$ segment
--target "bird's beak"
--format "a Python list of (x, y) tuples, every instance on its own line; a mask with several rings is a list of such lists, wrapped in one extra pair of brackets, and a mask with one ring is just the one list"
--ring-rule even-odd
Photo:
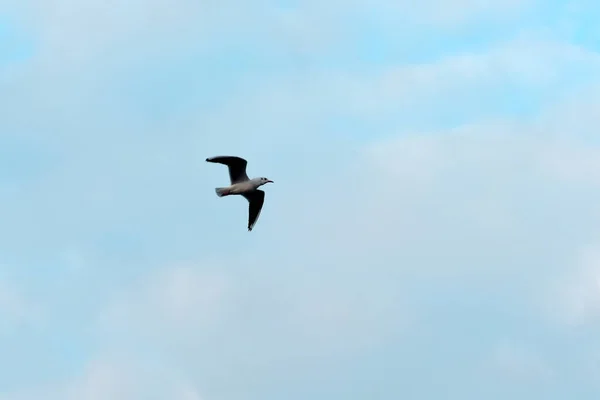
[(267, 183), (275, 183), (271, 180), (267, 180)]

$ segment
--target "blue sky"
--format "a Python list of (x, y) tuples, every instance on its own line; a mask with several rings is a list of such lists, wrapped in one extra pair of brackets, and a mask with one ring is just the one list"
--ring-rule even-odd
[[(592, 1), (542, 2), (533, 0), (393, 2), (389, 1), (201, 2), (190, 0), (135, 0), (110, 5), (100, 0), (0, 0), (0, 371), (0, 400), (142, 400), (399, 399), (598, 399), (600, 367), (600, 152), (597, 128), (600, 123), (599, 7)], [(214, 188), (227, 183), (226, 169), (203, 161), (219, 153), (247, 157), (250, 175), (270, 177), (265, 207), (253, 232), (246, 232), (247, 206), (244, 199), (215, 197)]]

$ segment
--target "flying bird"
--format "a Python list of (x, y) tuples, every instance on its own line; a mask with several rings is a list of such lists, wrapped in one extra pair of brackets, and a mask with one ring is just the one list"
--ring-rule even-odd
[(249, 203), (248, 231), (252, 231), (254, 226), (257, 221), (263, 207), (265, 192), (257, 188), (267, 183), (273, 183), (273, 181), (264, 177), (249, 179), (246, 172), (247, 161), (243, 158), (232, 156), (218, 156), (205, 159), (207, 162), (218, 163), (228, 166), (231, 185), (227, 187), (219, 187), (214, 189), (218, 197), (222, 197), (232, 195), (240, 195), (246, 198)]

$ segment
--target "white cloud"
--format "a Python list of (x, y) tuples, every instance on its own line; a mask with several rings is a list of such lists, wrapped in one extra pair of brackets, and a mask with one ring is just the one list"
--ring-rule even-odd
[(565, 271), (559, 275), (551, 288), (549, 306), (554, 316), (559, 317), (561, 321), (574, 326), (580, 326), (593, 323), (600, 318), (600, 250), (596, 247), (586, 247), (579, 253), (579, 257), (574, 264), (574, 269)]
[(175, 400), (201, 400), (200, 394), (193, 386), (174, 377), (172, 370), (164, 367), (159, 368), (146, 365), (133, 363), (122, 360), (118, 362), (107, 362), (103, 361), (91, 363), (82, 377), (76, 380), (67, 387), (68, 400), (145, 400), (151, 398), (167, 398)]
[(209, 1), (200, 2), (188, 0), (152, 0), (148, 1), (134, 0), (126, 3), (118, 1), (110, 2), (95, 0), (76, 1), (72, 0), (31, 0), (22, 10), (22, 16), (39, 36), (40, 43), (45, 56), (53, 51), (67, 57), (66, 62), (72, 59), (84, 58), (94, 52), (100, 55), (110, 56), (116, 54), (110, 52), (111, 48), (125, 45), (142, 44), (143, 40), (156, 39), (155, 45), (162, 47), (166, 43), (161, 40), (161, 36), (182, 36), (202, 30), (209, 26), (215, 27), (214, 16), (227, 9), (219, 7), (217, 3)]
[[(397, 287), (375, 287), (373, 278), (366, 276), (360, 282), (351, 277), (332, 277), (330, 273), (318, 274), (311, 263), (303, 267), (314, 272), (304, 273), (298, 269), (304, 262), (302, 256), (279, 265), (279, 272), (272, 273), (272, 260), (261, 261), (251, 252), (240, 258), (224, 254), (218, 263), (191, 263), (184, 266), (173, 265), (148, 273), (109, 302), (94, 329), (93, 336), (101, 352), (120, 354), (124, 359), (142, 363), (150, 361), (163, 363), (168, 368), (175, 366), (201, 382), (209, 382), (216, 393), (243, 393), (245, 387), (251, 387), (257, 382), (267, 382), (273, 374), (278, 374), (283, 362), (289, 368), (301, 367), (312, 360), (343, 357), (378, 345), (410, 328), (411, 316), (402, 294)], [(231, 387), (231, 379), (237, 379), (236, 387)]]
[(413, 15), (418, 14), (424, 20), (435, 26), (439, 26), (447, 28), (451, 28), (470, 23), (486, 21), (495, 21), (507, 19), (518, 16), (521, 13), (532, 8), (536, 4), (536, 0), (509, 0), (505, 1), (491, 0), (455, 0), (446, 2), (442, 0), (431, 0), (420, 3), (407, 3), (406, 6), (413, 11)]
[[(221, 262), (222, 273), (209, 272), (199, 263), (188, 266), (171, 266), (152, 273), (114, 299), (102, 314), (98, 326), (101, 338), (107, 333), (116, 338), (121, 334), (152, 332), (150, 341), (184, 341), (212, 352), (210, 341), (218, 337), (236, 348), (254, 340), (253, 346), (264, 348), (268, 353), (277, 342), (286, 343), (296, 342), (294, 352), (317, 353), (338, 347), (349, 349), (378, 339), (378, 330), (406, 325), (408, 314), (400, 296), (386, 291), (374, 293), (359, 282), (341, 284), (325, 277), (317, 281), (289, 270), (289, 281), (279, 282), (279, 275), (265, 276), (259, 261), (252, 256), (236, 262), (230, 255)], [(245, 273), (233, 273), (231, 263), (240, 263), (246, 268), (257, 271), (257, 277), (244, 277)], [(276, 342), (269, 342), (267, 338), (277, 330), (279, 338)], [(384, 318), (390, 312), (394, 313), (390, 321), (384, 323)], [(344, 339), (337, 337), (341, 331), (347, 332)], [(265, 357), (279, 357), (284, 355), (266, 354)], [(246, 337), (238, 337), (237, 332), (244, 332)], [(105, 346), (112, 347), (109, 340)]]
[(101, 317), (101, 324), (105, 326), (115, 324), (136, 325), (141, 329), (150, 321), (162, 329), (168, 327), (173, 330), (186, 329), (204, 329), (219, 322), (227, 311), (231, 297), (232, 283), (224, 273), (200, 271), (199, 266), (183, 264), (173, 266), (155, 271), (124, 293), (111, 304)]
[(110, 359), (106, 358), (91, 361), (81, 373), (64, 382), (57, 382), (33, 388), (0, 395), (0, 400), (32, 400), (43, 398), (50, 400), (138, 400), (161, 399), (184, 400), (204, 400), (195, 386), (189, 382), (173, 375), (173, 370), (164, 366), (159, 367), (154, 365), (133, 362), (119, 357)]
[(509, 20), (536, 6), (536, 0), (509, 0), (505, 1), (493, 0), (429, 0), (421, 2), (378, 0), (371, 1), (359, 0), (342, 2), (332, 1), (325, 3), (309, 0), (305, 0), (293, 6), (282, 7), (275, 14), (277, 23), (275, 26), (284, 37), (304, 49), (320, 49), (324, 42), (331, 44), (342, 41), (344, 35), (349, 36), (353, 34), (353, 28), (358, 24), (377, 20), (377, 28), (387, 32), (399, 40), (398, 26), (415, 28), (425, 26), (429, 29), (455, 30), (484, 22), (499, 22)]
[(123, 400), (135, 397), (135, 387), (132, 387), (131, 371), (124, 368), (122, 366), (99, 363), (92, 363), (85, 372), (81, 379), (68, 388), (69, 398), (77, 399), (100, 400), (108, 399)]
[[(487, 200), (496, 200), (505, 204), (514, 202), (510, 197), (522, 182), (530, 182), (544, 175), (549, 179), (554, 178), (541, 160), (546, 161), (555, 157), (561, 157), (574, 151), (572, 143), (563, 143), (562, 152), (551, 154), (555, 149), (553, 145), (548, 146), (546, 139), (532, 136), (527, 132), (527, 125), (498, 124), (493, 121), (489, 124), (465, 126), (453, 131), (445, 131), (407, 135), (394, 140), (381, 142), (370, 148), (369, 155), (382, 178), (390, 183), (380, 195), (387, 194), (391, 196), (405, 193), (409, 198), (415, 193), (429, 196), (435, 188), (445, 190), (456, 184), (450, 177), (461, 178), (462, 185), (457, 190), (465, 190), (476, 197), (469, 201), (469, 206), (485, 205)], [(447, 192), (449, 202), (456, 196), (462, 198), (458, 192)], [(506, 133), (495, 132), (506, 128)], [(544, 182), (539, 182), (539, 186), (543, 186)], [(478, 209), (471, 208), (470, 213)]]
[(554, 372), (547, 363), (536, 354), (524, 347), (511, 342), (502, 342), (497, 345), (492, 354), (492, 365), (501, 373), (507, 377), (513, 379), (538, 380), (546, 380), (554, 377)]
[[(591, 200), (565, 210), (562, 197), (555, 196), (571, 183), (553, 168), (551, 160), (575, 158), (586, 145), (572, 136), (546, 135), (547, 114), (528, 120), (492, 120), (429, 133), (399, 134), (366, 147), (339, 176), (306, 177), (315, 193), (326, 194), (317, 202), (308, 202), (291, 191), (274, 192), (277, 200), (269, 203), (270, 217), (261, 224), (261, 232), (269, 238), (268, 251), (245, 244), (239, 256), (223, 255), (218, 263), (198, 263), (170, 266), (148, 275), (113, 302), (97, 336), (106, 349), (125, 349), (134, 360), (149, 346), (159, 351), (166, 348), (175, 363), (215, 381), (252, 367), (256, 380), (275, 372), (272, 366), (283, 360), (344, 355), (388, 341), (401, 341), (403, 332), (418, 329), (420, 305), (411, 310), (410, 297), (432, 277), (451, 286), (474, 280), (511, 289), (510, 299), (523, 298), (524, 308), (531, 307), (529, 295), (545, 290), (546, 283), (570, 269), (565, 261), (579, 245), (582, 236), (571, 236), (575, 226), (584, 237), (596, 228), (588, 213), (596, 204)], [(494, 365), (508, 375), (522, 379), (544, 379), (553, 373), (536, 355), (511, 343), (499, 345), (493, 355)], [(569, 196), (597, 187), (584, 178)], [(576, 174), (585, 177), (590, 166), (584, 163)], [(571, 123), (569, 133), (576, 135), (580, 126)], [(343, 193), (343, 202), (326, 193)], [(419, 298), (438, 295), (425, 289)], [(553, 121), (561, 119), (553, 106)]]
[[(245, 243), (240, 258), (225, 254), (207, 273), (201, 262), (184, 267), (169, 267), (132, 287), (110, 307), (119, 318), (105, 319), (102, 332), (125, 334), (152, 332), (146, 345), (169, 347), (181, 362), (204, 370), (208, 362), (216, 372), (234, 363), (265, 365), (284, 358), (354, 351), (392, 338), (397, 339), (418, 324), (418, 312), (408, 307), (415, 286), (433, 276), (451, 286), (474, 280), (516, 289), (530, 308), (531, 293), (543, 291), (547, 282), (570, 268), (563, 261), (572, 254), (582, 237), (572, 235), (575, 226), (584, 237), (595, 229), (588, 212), (596, 206), (593, 200), (581, 202), (578, 208), (564, 210), (564, 199), (554, 195), (571, 183), (553, 168), (553, 161), (576, 157), (586, 145), (574, 136), (547, 134), (547, 122), (559, 120), (558, 105), (548, 110), (554, 117), (543, 114), (531, 119), (489, 120), (434, 132), (401, 133), (365, 147), (337, 176), (305, 176), (300, 183), (310, 185), (314, 193), (343, 193), (343, 203), (338, 196), (322, 196), (318, 202), (308, 202), (291, 191), (274, 192), (267, 219), (263, 220), (261, 231), (271, 238), (267, 250)], [(538, 368), (518, 350), (500, 348), (497, 361), (505, 368)], [(584, 179), (571, 189), (570, 197), (595, 187), (595, 183)], [(583, 163), (577, 175), (586, 176), (590, 165)], [(576, 135), (581, 126), (569, 124), (569, 134)], [(224, 351), (217, 356), (214, 347), (215, 340)], [(207, 357), (198, 361), (194, 354)]]
[(418, 21), (446, 27), (452, 27), (479, 20), (483, 16), (492, 16), (496, 19), (507, 11), (511, 14), (528, 6), (530, 0), (493, 1), (467, 0), (444, 1), (434, 0), (422, 3), (379, 1), (373, 3), (366, 1), (336, 2), (326, 5), (312, 1), (302, 2), (295, 7), (285, 7), (269, 2), (227, 2), (180, 0), (134, 0), (126, 3), (95, 0), (76, 1), (72, 0), (31, 0), (15, 5), (21, 19), (35, 36), (38, 47), (35, 66), (47, 73), (58, 74), (67, 79), (75, 72), (80, 74), (92, 69), (108, 71), (116, 65), (145, 65), (136, 61), (139, 57), (178, 52), (184, 55), (217, 48), (233, 40), (260, 38), (263, 45), (274, 45), (284, 54), (295, 57), (298, 51), (329, 50), (351, 39), (357, 25), (370, 21), (365, 17), (370, 14), (380, 16), (378, 26), (386, 25), (395, 32), (398, 25)]
[[(502, 107), (502, 112), (496, 110), (506, 97), (506, 90), (515, 90), (514, 96), (522, 96), (532, 102), (538, 96), (544, 96), (547, 103), (559, 100), (567, 93), (600, 79), (600, 54), (571, 44), (533, 35), (523, 35), (478, 52), (443, 56), (431, 62), (402, 65), (389, 65), (370, 69), (367, 73), (341, 69), (324, 70), (320, 73), (312, 70), (289, 77), (268, 79), (252, 90), (250, 85), (234, 95), (230, 102), (197, 123), (207, 135), (218, 139), (221, 131), (245, 132), (250, 128), (254, 139), (262, 132), (287, 132), (272, 139), (281, 142), (289, 142), (290, 136), (296, 134), (306, 135), (306, 125), (333, 115), (371, 122), (393, 124), (403, 130), (405, 124), (417, 123), (429, 127), (435, 119), (449, 115), (458, 115), (464, 121), (472, 121), (473, 117), (484, 112), (488, 115), (506, 114), (506, 107)], [(228, 117), (233, 114), (237, 115), (234, 119)]]
[(30, 324), (35, 323), (39, 320), (40, 314), (39, 308), (34, 304), (11, 282), (0, 279), (0, 334), (9, 331), (23, 324)]

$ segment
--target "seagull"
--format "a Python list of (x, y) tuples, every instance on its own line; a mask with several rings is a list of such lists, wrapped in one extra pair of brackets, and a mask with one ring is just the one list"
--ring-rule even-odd
[(249, 203), (249, 208), (248, 231), (252, 230), (259, 217), (264, 202), (265, 192), (257, 189), (261, 186), (268, 183), (273, 183), (273, 181), (264, 177), (249, 179), (246, 172), (247, 161), (243, 158), (232, 156), (218, 156), (205, 159), (208, 162), (223, 164), (228, 166), (231, 185), (227, 187), (219, 187), (214, 189), (218, 197), (222, 197), (232, 195), (240, 195), (246, 198)]

